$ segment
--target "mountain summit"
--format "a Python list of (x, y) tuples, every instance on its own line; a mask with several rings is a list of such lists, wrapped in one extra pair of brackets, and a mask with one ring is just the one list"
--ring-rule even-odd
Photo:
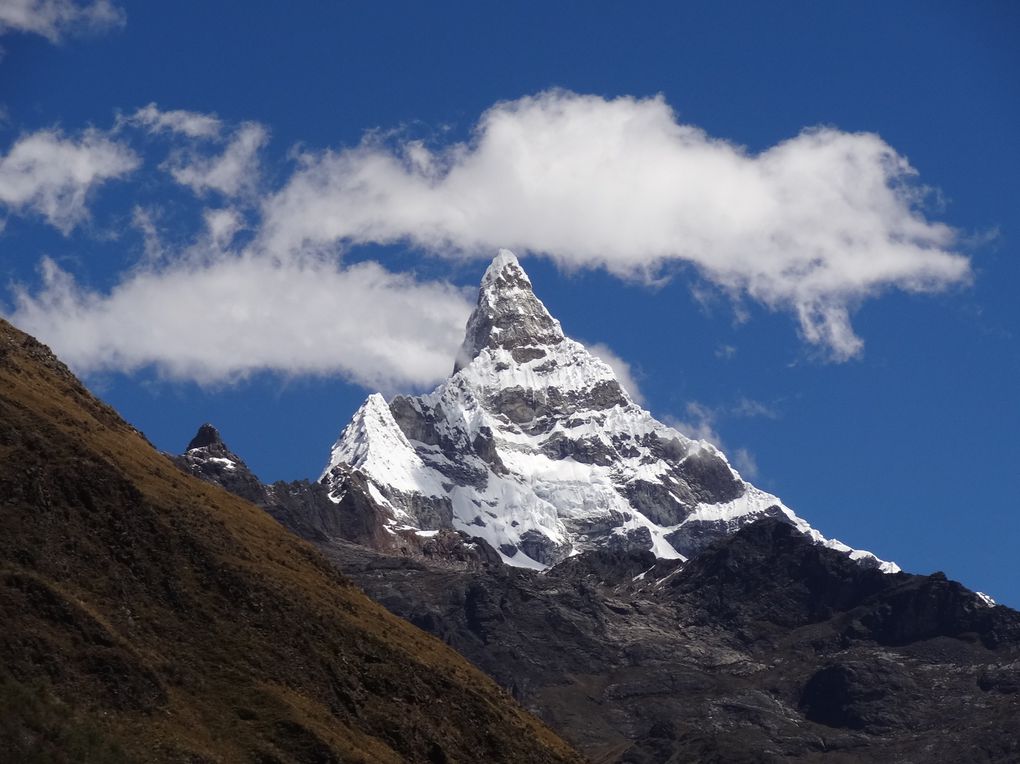
[(216, 427), (209, 423), (206, 423), (201, 426), (192, 440), (188, 443), (187, 450), (191, 451), (195, 449), (207, 449), (213, 447), (225, 447), (220, 434)]
[(649, 550), (658, 558), (687, 559), (712, 542), (764, 517), (775, 517), (794, 526), (814, 540), (870, 565), (891, 571), (897, 566), (823, 537), (776, 498), (743, 480), (721, 452), (706, 441), (693, 440), (655, 419), (630, 398), (608, 365), (568, 337), (535, 294), (530, 280), (513, 253), (502, 249), (486, 270), (453, 375), (427, 396), (397, 396), (388, 403), (378, 393), (369, 397), (337, 439), (321, 479), (335, 504), (372, 503), (390, 548), (410, 547), (442, 530), (457, 530), (491, 545), (508, 565), (542, 569), (582, 551), (601, 547)]
[(476, 307), (469, 319), (455, 372), (478, 356), (483, 348), (512, 350), (523, 347), (557, 345), (565, 339), (559, 322), (553, 318), (543, 304), (534, 294), (531, 281), (520, 265), (515, 255), (508, 250), (501, 250), (484, 274)]

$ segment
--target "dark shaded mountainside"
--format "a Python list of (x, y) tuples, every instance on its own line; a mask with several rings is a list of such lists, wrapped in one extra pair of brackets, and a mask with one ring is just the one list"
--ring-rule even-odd
[(0, 320), (0, 761), (13, 762), (165, 761), (170, 762), (370, 762), (580, 761), (571, 749), (477, 669), (440, 642), (373, 603), (309, 545), (294, 536), (252, 504), (184, 474), (106, 406), (93, 397), (44, 346)]
[(263, 486), (208, 425), (177, 462), (187, 471), (247, 494), (295, 532), (315, 542), (324, 554), (377, 601), (458, 649), (593, 761), (648, 762), (1020, 762), (1020, 613), (986, 601), (943, 575), (885, 574), (807, 539), (788, 523), (765, 518), (716, 543), (689, 562), (658, 560), (648, 551), (603, 548), (575, 555), (544, 573), (503, 566), (485, 542), (452, 531), (436, 533), (418, 549), (391, 556), (365, 547), (374, 507), (331, 502), (323, 485), (305, 482)]

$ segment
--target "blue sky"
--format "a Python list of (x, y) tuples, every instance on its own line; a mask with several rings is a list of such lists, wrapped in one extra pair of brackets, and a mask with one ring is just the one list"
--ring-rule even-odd
[(626, 364), (644, 402), (658, 417), (720, 442), (740, 468), (825, 533), (921, 573), (940, 570), (1013, 606), (1020, 606), (1019, 309), (1020, 143), (1020, 10), (1015, 3), (542, 3), (384, 4), (112, 3), (21, 0), (0, 6), (0, 263), (2, 312), (53, 345), (95, 389), (163, 449), (179, 452), (200, 423), (211, 420), (264, 480), (316, 477), (336, 436), (368, 391), (428, 390), (447, 371), (478, 279), (498, 245), (515, 248), (546, 304), (573, 337), (603, 345)]

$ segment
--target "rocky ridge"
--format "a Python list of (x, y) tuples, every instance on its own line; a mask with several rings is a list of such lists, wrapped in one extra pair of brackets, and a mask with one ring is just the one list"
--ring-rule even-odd
[(1020, 613), (998, 605), (937, 573), (927, 576), (884, 572), (819, 543), (781, 518), (764, 517), (716, 540), (688, 561), (656, 558), (652, 551), (609, 545), (583, 551), (542, 572), (505, 565), (493, 549), (488, 556), (452, 554), (453, 550), (486, 549), (485, 542), (462, 535), (447, 548), (386, 554), (339, 538), (313, 537), (325, 556), (381, 604), (460, 651), (594, 762), (654, 763), (680, 761), (771, 762), (1013, 762), (1020, 756)]
[(583, 552), (542, 573), (499, 566), (464, 571), (352, 547), (334, 547), (326, 553), (378, 602), (443, 639), (486, 671), (593, 761), (644, 764), (691, 761), (746, 762), (1011, 762), (1020, 759), (1020, 614), (1003, 606), (988, 607), (982, 597), (941, 575), (884, 574), (814, 542), (785, 522), (765, 517), (720, 540), (687, 563), (655, 559), (649, 551), (602, 549)]

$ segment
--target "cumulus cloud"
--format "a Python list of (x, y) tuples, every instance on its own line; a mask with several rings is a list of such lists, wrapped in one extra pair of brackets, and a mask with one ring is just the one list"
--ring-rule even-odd
[(308, 154), (290, 181), (265, 203), (261, 245), (272, 251), (293, 251), (309, 245), (405, 242), (439, 253), (474, 257), (501, 247), (548, 255), (567, 268), (602, 267), (623, 277), (656, 278), (672, 261), (692, 264), (707, 281), (736, 298), (746, 297), (795, 316), (803, 339), (840, 361), (859, 354), (863, 344), (850, 325), (850, 313), (859, 303), (892, 287), (920, 293), (941, 290), (970, 278), (969, 260), (953, 251), (956, 233), (946, 225), (926, 218), (919, 205), (923, 196), (910, 163), (876, 135), (815, 127), (756, 155), (681, 122), (662, 98), (606, 98), (554, 91), (495, 105), (482, 115), (470, 141), (432, 150), (420, 141), (386, 142), (373, 134), (354, 149)]
[(13, 31), (38, 34), (55, 43), (72, 34), (101, 31), (109, 28), (123, 26), (126, 18), (124, 12), (109, 0), (95, 0), (83, 3), (72, 0), (3, 0), (0, 4), (0, 35)]
[[(877, 136), (815, 128), (756, 155), (680, 122), (662, 99), (602, 98), (557, 91), (495, 105), (481, 116), (470, 141), (441, 147), (374, 133), (353, 149), (298, 154), (296, 169), (268, 195), (259, 164), (269, 131), (255, 122), (229, 129), (212, 115), (147, 105), (116, 123), (176, 137), (161, 169), (204, 201), (215, 191), (219, 205), (196, 204), (201, 225), (190, 241), (177, 230), (164, 242), (157, 229), (164, 217), (158, 207), (135, 208), (132, 222), (141, 235), (143, 256), (111, 291), (96, 292), (45, 260), (40, 290), (17, 289), (12, 320), (45, 339), (81, 371), (156, 369), (168, 376), (221, 384), (265, 369), (290, 374), (338, 374), (368, 386), (390, 390), (427, 385), (445, 376), (459, 344), (470, 305), (453, 286), (389, 272), (377, 264), (343, 265), (342, 254), (349, 245), (400, 242), (452, 257), (488, 257), (501, 246), (551, 257), (566, 269), (603, 268), (624, 278), (668, 278), (677, 262), (692, 265), (702, 277), (695, 286), (793, 314), (806, 341), (844, 360), (861, 350), (848, 318), (857, 304), (889, 288), (928, 292), (968, 279), (969, 261), (954, 251), (955, 234), (949, 227), (926, 218), (919, 205), (923, 194), (908, 163)], [(74, 139), (52, 129), (23, 136), (0, 159), (0, 205), (13, 213), (38, 215), (67, 234), (86, 217), (88, 196), (96, 187), (135, 169), (140, 159), (113, 133), (86, 131)], [(726, 410), (691, 404), (679, 429), (719, 445), (715, 422), (723, 416), (769, 416), (770, 408), (745, 400)], [(604, 344), (593, 346), (638, 402), (643, 396), (630, 366)], [(716, 355), (731, 359), (736, 348), (723, 345)], [(738, 457), (753, 470), (753, 455)]]
[(233, 382), (260, 371), (275, 371), (288, 375), (340, 375), (372, 389), (392, 390), (426, 386), (448, 375), (471, 305), (459, 290), (443, 282), (421, 282), (408, 275), (392, 273), (373, 262), (341, 267), (326, 259), (304, 258), (283, 263), (247, 255), (221, 253), (204, 259), (192, 251), (166, 267), (135, 270), (109, 293), (92, 292), (47, 258), (41, 264), (43, 288), (34, 294), (18, 288), (10, 321), (42, 339), (79, 372), (117, 371), (130, 372), (152, 367), (166, 377), (210, 384)]
[(0, 204), (16, 214), (37, 214), (66, 235), (79, 223), (88, 216), (87, 201), (91, 192), (106, 181), (124, 176), (136, 169), (140, 162), (138, 156), (127, 146), (113, 141), (97, 130), (87, 130), (78, 139), (66, 137), (59, 130), (42, 130), (20, 137), (4, 156), (0, 157)]
[[(202, 384), (228, 384), (265, 371), (289, 375), (338, 375), (371, 389), (398, 390), (427, 386), (446, 376), (459, 346), (471, 305), (460, 289), (442, 281), (421, 281), (409, 274), (392, 273), (374, 261), (345, 266), (334, 253), (254, 251), (235, 239), (240, 231), (259, 227), (250, 207), (259, 178), (259, 151), (269, 136), (263, 126), (245, 122), (232, 133), (218, 156), (204, 153), (209, 146), (189, 142), (161, 165), (176, 181), (192, 188), (200, 197), (213, 190), (231, 198), (250, 193), (239, 205), (199, 208), (200, 226), (185, 237), (176, 229), (164, 238), (160, 229), (167, 219), (159, 206), (134, 207), (130, 221), (141, 238), (142, 257), (110, 290), (95, 291), (45, 257), (40, 264), (41, 288), (11, 287), (13, 307), (5, 317), (46, 341), (80, 373), (153, 369), (165, 378), (194, 380)], [(35, 212), (67, 232), (87, 215), (86, 198), (95, 185), (136, 168), (139, 157), (107, 135), (94, 130), (73, 141), (54, 130), (22, 138), (0, 162), (0, 204), (20, 213)], [(186, 138), (218, 140), (222, 126), (206, 114), (161, 111), (154, 104), (118, 121), (118, 127), (135, 126), (154, 132), (170, 131)]]
[(210, 157), (196, 156), (192, 153), (177, 152), (164, 165), (177, 183), (188, 187), (201, 196), (210, 190), (219, 192), (229, 197), (252, 192), (257, 186), (260, 171), (259, 152), (269, 139), (268, 131), (260, 124), (249, 122), (240, 126), (221, 155)]
[(631, 366), (603, 342), (585, 345), (589, 352), (603, 361), (611, 368), (620, 384), (627, 392), (634, 401), (640, 405), (644, 405), (645, 399), (636, 380), (634, 372)]
[(136, 125), (155, 133), (167, 132), (180, 134), (190, 138), (214, 138), (218, 136), (223, 124), (215, 115), (183, 110), (160, 110), (155, 103), (151, 103), (135, 111), (131, 116), (118, 118), (118, 124)]

